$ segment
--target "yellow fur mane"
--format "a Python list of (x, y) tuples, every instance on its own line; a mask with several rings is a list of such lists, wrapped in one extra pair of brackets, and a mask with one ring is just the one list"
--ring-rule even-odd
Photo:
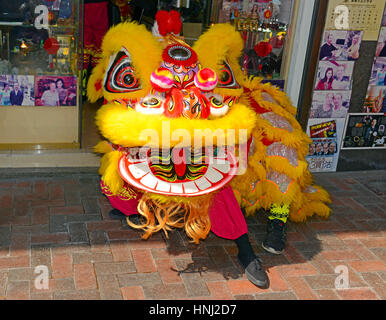
[[(240, 87), (236, 89), (215, 88), (214, 93), (238, 98), (237, 102), (232, 105), (224, 116), (216, 118), (188, 120), (182, 117), (173, 119), (157, 115), (148, 115), (137, 112), (123, 104), (112, 103), (114, 99), (134, 99), (146, 96), (151, 90), (150, 76), (160, 65), (162, 61), (163, 44), (141, 25), (134, 23), (121, 23), (108, 31), (102, 43), (103, 59), (93, 70), (87, 89), (89, 100), (93, 102), (103, 97), (108, 101), (97, 112), (96, 123), (101, 133), (107, 140), (99, 143), (94, 150), (102, 155), (99, 173), (112, 195), (120, 194), (125, 186), (118, 170), (118, 162), (123, 153), (112, 148), (111, 143), (125, 147), (133, 147), (146, 146), (158, 148), (187, 147), (198, 144), (204, 146), (221, 146), (230, 143), (245, 144), (249, 138), (253, 138), (253, 149), (248, 159), (248, 166), (245, 174), (235, 176), (230, 184), (241, 207), (245, 209), (247, 215), (253, 214), (260, 208), (269, 209), (272, 204), (290, 204), (290, 220), (300, 222), (315, 214), (327, 218), (331, 212), (326, 204), (330, 203), (329, 195), (323, 188), (314, 185), (305, 158), (310, 140), (295, 118), (296, 111), (286, 94), (270, 84), (262, 84), (260, 78), (246, 77), (238, 62), (244, 46), (241, 36), (231, 25), (225, 24), (214, 25), (198, 39), (193, 48), (197, 54), (201, 68), (212, 68), (219, 78), (225, 61), (229, 64)], [(210, 229), (209, 210), (211, 200), (215, 193), (194, 198), (174, 197), (147, 193), (141, 198), (138, 210), (144, 219), (144, 223), (135, 227), (145, 230), (144, 238), (148, 238), (152, 233), (162, 230), (166, 233), (172, 228), (183, 227), (188, 235), (196, 242), (205, 238)], [(111, 57), (123, 48), (129, 53), (136, 76), (139, 80), (141, 86), (139, 90), (122, 94), (107, 92), (103, 86), (104, 79)], [(268, 148), (264, 140), (280, 144), (284, 147), (296, 151), (296, 163), (291, 163), (285, 156), (275, 155), (267, 155)], [(271, 171), (285, 175), (291, 180), (286, 190), (282, 190), (273, 182), (266, 178)], [(257, 103), (259, 107), (288, 124), (289, 129), (280, 127), (252, 108), (252, 103)], [(197, 141), (196, 130), (201, 130), (201, 141)], [(181, 139), (181, 132), (187, 133), (188, 140)], [(163, 136), (164, 129), (168, 129), (169, 136)], [(215, 136), (214, 140), (204, 140), (211, 135)], [(241, 136), (239, 130), (244, 130), (245, 135)], [(234, 133), (235, 140), (230, 139)]]

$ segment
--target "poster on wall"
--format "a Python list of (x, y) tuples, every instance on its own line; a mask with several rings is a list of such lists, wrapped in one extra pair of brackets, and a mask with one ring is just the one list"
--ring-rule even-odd
[(34, 76), (22, 75), (0, 75), (0, 106), (34, 106), (35, 102), (34, 80)]
[(374, 59), (373, 65), (370, 78), (369, 85), (372, 86), (385, 86), (386, 84), (386, 57), (379, 57)]
[(242, 10), (243, 6), (243, 1), (241, 0), (233, 0), (235, 1), (229, 0), (226, 0), (222, 1), (222, 6), (220, 11), (219, 14), (218, 22), (220, 23), (224, 23), (229, 22), (235, 19), (239, 14)]
[(380, 31), (374, 60), (371, 72), (368, 89), (364, 103), (361, 111), (364, 113), (386, 113), (386, 27), (382, 27)]
[(326, 22), (325, 29), (357, 30), (363, 30), (363, 40), (370, 41), (376, 41), (378, 37), (379, 27), (382, 21), (385, 6), (385, 2), (382, 0), (330, 0), (326, 17)]
[(359, 54), (363, 33), (363, 31), (355, 31), (333, 30), (325, 30), (323, 35), (323, 39), (319, 55), (319, 60), (334, 60), (339, 61), (356, 60), (359, 58)]
[(375, 57), (386, 57), (386, 27), (382, 27), (380, 33), (377, 45)]
[(370, 86), (367, 93), (362, 111), (364, 113), (386, 113), (386, 86)]
[(349, 90), (351, 89), (353, 69), (354, 69), (354, 61), (334, 61), (320, 61), (318, 67), (316, 79), (315, 84), (315, 90)]
[(385, 4), (384, 14), (383, 12), (382, 26), (386, 26), (386, 6)]
[(36, 94), (35, 105), (38, 106), (77, 106), (77, 78), (70, 76), (37, 76), (35, 83), (35, 90)]
[(342, 137), (345, 122), (345, 118), (338, 119), (309, 119), (307, 129), (307, 133), (313, 142), (309, 146), (309, 151), (305, 161), (307, 161), (311, 172), (329, 172), (336, 171), (339, 155), (339, 147)]
[(312, 104), (309, 118), (345, 118), (349, 108), (351, 95), (351, 91), (314, 91), (312, 100)]
[(342, 144), (342, 149), (382, 149), (386, 148), (385, 139), (386, 118), (384, 114), (349, 114)]

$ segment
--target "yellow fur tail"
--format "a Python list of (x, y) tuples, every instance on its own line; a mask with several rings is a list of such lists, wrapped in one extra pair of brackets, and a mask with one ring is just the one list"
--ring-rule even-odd
[(253, 134), (254, 140), (252, 153), (248, 160), (249, 169), (245, 175), (236, 177), (232, 183), (232, 187), (236, 190), (236, 194), (241, 206), (245, 208), (247, 215), (255, 213), (259, 208), (269, 209), (272, 204), (290, 204), (290, 220), (300, 222), (315, 214), (326, 218), (332, 213), (327, 204), (331, 202), (328, 194), (323, 188), (313, 185), (313, 180), (305, 158), (310, 140), (295, 118), (296, 110), (292, 105), (285, 93), (269, 84), (261, 84), (261, 79), (255, 78), (247, 78), (244, 84), (246, 92), (241, 98), (241, 102), (255, 104), (257, 116), (257, 126)]

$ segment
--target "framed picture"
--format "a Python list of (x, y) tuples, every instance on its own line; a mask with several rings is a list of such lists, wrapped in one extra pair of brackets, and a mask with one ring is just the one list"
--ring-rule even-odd
[(386, 86), (369, 86), (368, 90), (362, 110), (365, 113), (386, 113)]
[(36, 79), (35, 89), (36, 93), (35, 106), (77, 106), (77, 78), (69, 76), (37, 76)]
[(309, 147), (308, 155), (306, 157), (306, 162), (307, 160), (311, 172), (329, 172), (336, 171), (337, 164), (338, 162), (340, 149), (339, 148), (344, 128), (345, 118), (340, 118), (338, 119), (309, 119), (308, 123), (307, 132), (312, 141)]
[(369, 83), (372, 86), (386, 86), (386, 57), (379, 57), (375, 59), (374, 60)]
[(24, 75), (0, 75), (0, 106), (34, 106), (35, 102), (34, 80), (34, 76)]
[(309, 118), (345, 118), (349, 108), (351, 96), (351, 91), (314, 91), (312, 100), (312, 104)]
[(320, 61), (318, 65), (318, 70), (315, 85), (315, 90), (351, 90), (352, 77), (354, 66), (355, 61), (337, 61), (331, 60), (329, 61)]
[(384, 114), (349, 114), (346, 126), (342, 143), (342, 149), (373, 149), (386, 148), (385, 140), (386, 118)]
[(319, 60), (334, 60), (339, 61), (356, 60), (359, 58), (359, 54), (363, 33), (363, 31), (353, 31), (331, 30), (325, 30), (323, 37), (323, 41), (320, 50), (319, 56)]
[(377, 45), (375, 57), (386, 57), (386, 27), (382, 27), (380, 33)]
[(71, 73), (71, 62), (73, 58), (71, 54), (72, 51), (71, 44), (72, 43), (71, 36), (58, 36), (57, 38), (58, 44), (59, 42), (60, 47), (57, 52), (56, 57), (56, 66), (55, 66), (58, 71), (63, 74), (67, 74)]
[[(316, 139), (312, 139), (312, 143), (309, 146), (309, 151), (307, 156), (310, 157), (314, 158), (316, 157), (320, 158), (324, 158), (323, 161), (326, 162), (332, 162), (334, 156), (337, 152), (338, 148), (336, 138), (314, 138)], [(331, 157), (330, 161), (327, 160)]]

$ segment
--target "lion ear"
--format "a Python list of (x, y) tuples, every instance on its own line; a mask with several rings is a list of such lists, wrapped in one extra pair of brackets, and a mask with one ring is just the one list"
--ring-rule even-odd
[(226, 70), (228, 75), (230, 72), (234, 78), (234, 82), (232, 87), (224, 85), (220, 90), (219, 85), (214, 91), (221, 91), (221, 93), (228, 93), (231, 95), (237, 95), (242, 93), (242, 88), (238, 88), (234, 84), (237, 83), (241, 85), (243, 82), (244, 76), (239, 63), (239, 59), (242, 53), (244, 45), (242, 38), (235, 28), (229, 24), (215, 24), (208, 31), (201, 35), (194, 45), (193, 48), (197, 54), (198, 58), (202, 67), (208, 67), (215, 70), (220, 80), (224, 74), (224, 70)]
[(103, 79), (105, 71), (104, 68), (105, 63), (102, 59), (94, 68), (90, 77), (88, 81), (87, 88), (87, 94), (89, 101), (93, 103), (97, 101), (99, 99), (103, 97)]

